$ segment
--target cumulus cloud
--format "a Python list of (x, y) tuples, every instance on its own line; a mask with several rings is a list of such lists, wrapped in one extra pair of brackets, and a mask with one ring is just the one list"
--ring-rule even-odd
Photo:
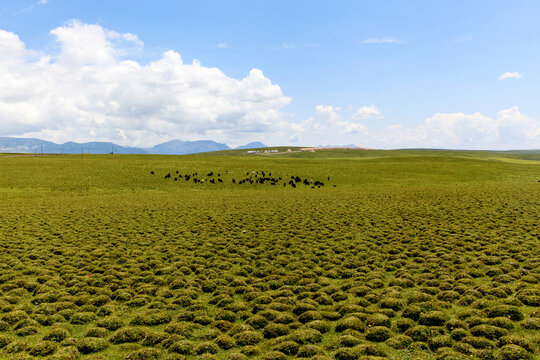
[(109, 140), (131, 145), (146, 146), (174, 138), (191, 139), (211, 138), (218, 141), (229, 141), (241, 134), (246, 135), (265, 132), (288, 133), (292, 127), (280, 109), (291, 101), (283, 94), (279, 86), (272, 83), (259, 69), (252, 69), (244, 79), (231, 78), (217, 68), (203, 66), (200, 62), (184, 63), (180, 54), (171, 50), (166, 52), (158, 59), (145, 65), (128, 58), (131, 53), (142, 49), (143, 42), (134, 34), (113, 32), (98, 25), (72, 21), (51, 31), (59, 46), (59, 54), (43, 54), (36, 58), (35, 52), (29, 51), (16, 34), (0, 30), (0, 136), (33, 136), (55, 141), (68, 141)]
[(343, 115), (341, 107), (336, 107), (329, 105), (316, 105), (314, 115), (303, 121), (297, 124), (296, 129), (291, 129), (296, 131), (294, 138), (303, 142), (307, 145), (313, 145), (322, 143), (331, 144), (336, 144), (349, 143), (364, 138), (368, 131), (368, 128), (350, 115)]
[(328, 132), (332, 133), (333, 132), (342, 135), (357, 133), (361, 133), (367, 131), (367, 127), (350, 119), (342, 119), (340, 107), (334, 107), (326, 105), (318, 105), (316, 109), (317, 116), (312, 123), (320, 132), (322, 134)]
[(400, 44), (404, 43), (404, 41), (400, 39), (392, 37), (384, 37), (380, 38), (368, 38), (362, 41), (363, 43), (368, 44)]
[(394, 125), (387, 128), (385, 132), (376, 137), (387, 147), (423, 147), (446, 148), (479, 149), (511, 149), (538, 148), (540, 141), (540, 122), (520, 112), (519, 108), (515, 106), (498, 112), (496, 117), (490, 117), (477, 112), (471, 114), (459, 113), (438, 113), (427, 119), (419, 126), (407, 128), (400, 125)]
[(355, 112), (352, 117), (354, 119), (358, 119), (363, 120), (368, 119), (372, 119), (383, 118), (379, 109), (373, 105), (369, 105), (371, 106), (363, 106), (355, 111)]
[(477, 112), (468, 114), (460, 112), (452, 113), (437, 113), (415, 126), (405, 126), (401, 124), (396, 124), (377, 129), (366, 126), (361, 120), (368, 118), (383, 118), (381, 112), (373, 105), (360, 107), (351, 113), (330, 105), (319, 105), (312, 116), (298, 124), (296, 131), (291, 133), (297, 141), (305, 145), (354, 143), (361, 147), (380, 148), (438, 148), (461, 149), (527, 149), (538, 148), (540, 144), (540, 122), (520, 112), (517, 106), (502, 110), (493, 117)]
[(16, 34), (2, 30), (0, 28), (0, 58), (4, 60), (12, 60), (20, 57), (24, 55), (26, 51), (24, 43), (22, 42)]
[(498, 80), (513, 79), (518, 79), (522, 77), (522, 74), (518, 72), (505, 72), (499, 76)]

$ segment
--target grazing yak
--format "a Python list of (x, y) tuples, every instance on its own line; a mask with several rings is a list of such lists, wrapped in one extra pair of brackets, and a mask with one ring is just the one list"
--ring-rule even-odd
[[(238, 180), (231, 178), (232, 184), (242, 185), (247, 183), (252, 184), (258, 184), (263, 185), (269, 182), (271, 186), (277, 185), (283, 180), (283, 187), (289, 185), (295, 189), (300, 182), (301, 183), (312, 188), (319, 188), (325, 185), (323, 181), (309, 179), (307, 178), (303, 179), (297, 175), (290, 176), (289, 182), (286, 177), (284, 180), (280, 175), (278, 178), (271, 177), (272, 173), (259, 170), (255, 171), (250, 171), (246, 172), (246, 176), (244, 179)], [(170, 172), (165, 175), (165, 179), (173, 178), (174, 181), (179, 181), (183, 178), (187, 181), (191, 180), (195, 183), (201, 184), (207, 182), (211, 184), (223, 183), (224, 181), (221, 177), (221, 173), (215, 173), (212, 171), (207, 173), (208, 178), (200, 179), (196, 178), (199, 173), (195, 172), (190, 175), (187, 174), (183, 175), (177, 170), (173, 172), (177, 175), (173, 177)], [(152, 170), (149, 172), (153, 175), (156, 173)], [(326, 176), (329, 181), (331, 176)], [(228, 175), (228, 170), (224, 173)], [(215, 178), (209, 178), (215, 176)]]

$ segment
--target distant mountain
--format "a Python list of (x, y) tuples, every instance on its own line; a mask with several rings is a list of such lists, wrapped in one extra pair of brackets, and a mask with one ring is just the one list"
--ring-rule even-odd
[(95, 142), (81, 143), (69, 142), (61, 145), (64, 153), (81, 153), (82, 150), (86, 153), (97, 154), (106, 154), (110, 153), (119, 154), (144, 154), (148, 153), (143, 149), (134, 147), (125, 147), (109, 142)]
[(129, 147), (125, 147), (109, 142), (93, 142), (83, 143), (69, 142), (61, 144), (32, 138), (22, 138), (0, 137), (0, 152), (43, 153), (49, 154), (52, 153), (77, 154), (83, 153), (100, 154), (108, 154), (112, 152), (116, 154), (146, 154), (147, 152), (141, 148)]
[(59, 145), (52, 142), (42, 140), (33, 138), (20, 138), (0, 137), (0, 152), (17, 152), (26, 153), (38, 151), (41, 152), (41, 148), (46, 149), (56, 149)]
[(12, 153), (16, 152), (25, 153), (44, 153), (48, 154), (52, 153), (79, 154), (83, 152), (93, 154), (107, 154), (111, 153), (118, 154), (164, 154), (179, 155), (190, 154), (213, 151), (226, 150), (230, 149), (227, 145), (208, 140), (196, 141), (186, 141), (174, 140), (160, 144), (146, 149), (134, 147), (125, 147), (109, 142), (89, 142), (85, 143), (67, 142), (62, 144), (31, 138), (22, 138), (0, 137), (0, 152), (8, 152)]
[(348, 148), (353, 148), (358, 146), (354, 144), (348, 144), (346, 145), (319, 145), (316, 147), (323, 148), (341, 148), (339, 147)]
[(260, 148), (264, 148), (268, 147), (268, 146), (260, 142), (251, 142), (245, 145), (236, 147), (235, 149), (251, 149)]
[(194, 141), (190, 141), (172, 140), (146, 149), (147, 152), (151, 154), (162, 154), (181, 155), (198, 153), (214, 151), (227, 150), (231, 149), (225, 144), (219, 143), (212, 141), (208, 140)]

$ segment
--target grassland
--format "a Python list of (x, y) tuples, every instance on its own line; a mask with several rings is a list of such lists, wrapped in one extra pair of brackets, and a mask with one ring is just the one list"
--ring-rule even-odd
[[(233, 152), (189, 156), (81, 155), (0, 158), (0, 359), (50, 358), (55, 359), (287, 359), (300, 358), (323, 359), (535, 359), (540, 353), (540, 157), (537, 153), (335, 150), (248, 156)], [(231, 182), (261, 170), (283, 179), (276, 185)], [(178, 175), (219, 173), (223, 183), (173, 181)], [(291, 176), (324, 181), (323, 187), (281, 185)]]

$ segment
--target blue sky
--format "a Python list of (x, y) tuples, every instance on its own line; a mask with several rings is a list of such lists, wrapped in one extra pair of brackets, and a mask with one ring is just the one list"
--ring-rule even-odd
[[(235, 145), (253, 141), (262, 141), (271, 144), (311, 145), (344, 144), (383, 148), (411, 147), (484, 148), (540, 148), (540, 21), (540, 3), (536, 1), (312, 1), (124, 1), (23, 0), (0, 2), (0, 29), (4, 31), (4, 42), (22, 43), (26, 52), (4, 75), (29, 84), (30, 90), (21, 89), (16, 104), (9, 97), (10, 88), (0, 86), (0, 116), (6, 124), (0, 136), (37, 136), (51, 140), (109, 140), (131, 145), (147, 145), (176, 138), (190, 140), (206, 138)], [(174, 73), (178, 82), (189, 76), (191, 85), (180, 88), (159, 82), (149, 68), (158, 62), (172, 72), (173, 60), (165, 65), (164, 54), (171, 51), (180, 56), (183, 65), (201, 62), (197, 71), (185, 66)], [(108, 48), (113, 55), (106, 63), (96, 59), (71, 61), (68, 57), (81, 47), (88, 47), (86, 54), (97, 54)], [(138, 64), (137, 81), (116, 76), (129, 61)], [(133, 110), (145, 99), (144, 93), (157, 94), (172, 94), (168, 101), (156, 97), (142, 109)], [(109, 74), (108, 80), (81, 78), (84, 66), (93, 66), (93, 74)], [(47, 65), (30, 77), (28, 68), (42, 60)], [(26, 96), (36, 82), (44, 85), (41, 93)], [(78, 82), (69, 84), (58, 74), (67, 74)], [(128, 93), (141, 100), (135, 105), (126, 100)], [(97, 100), (98, 93), (107, 93), (112, 86), (117, 90)], [(102, 105), (89, 110), (92, 100)], [(11, 49), (3, 58), (15, 58)], [(263, 74), (251, 74), (252, 69), (259, 69)], [(34, 98), (49, 98), (47, 104)], [(27, 116), (13, 115), (15, 109)], [(220, 74), (212, 74), (212, 68), (219, 69)]]

